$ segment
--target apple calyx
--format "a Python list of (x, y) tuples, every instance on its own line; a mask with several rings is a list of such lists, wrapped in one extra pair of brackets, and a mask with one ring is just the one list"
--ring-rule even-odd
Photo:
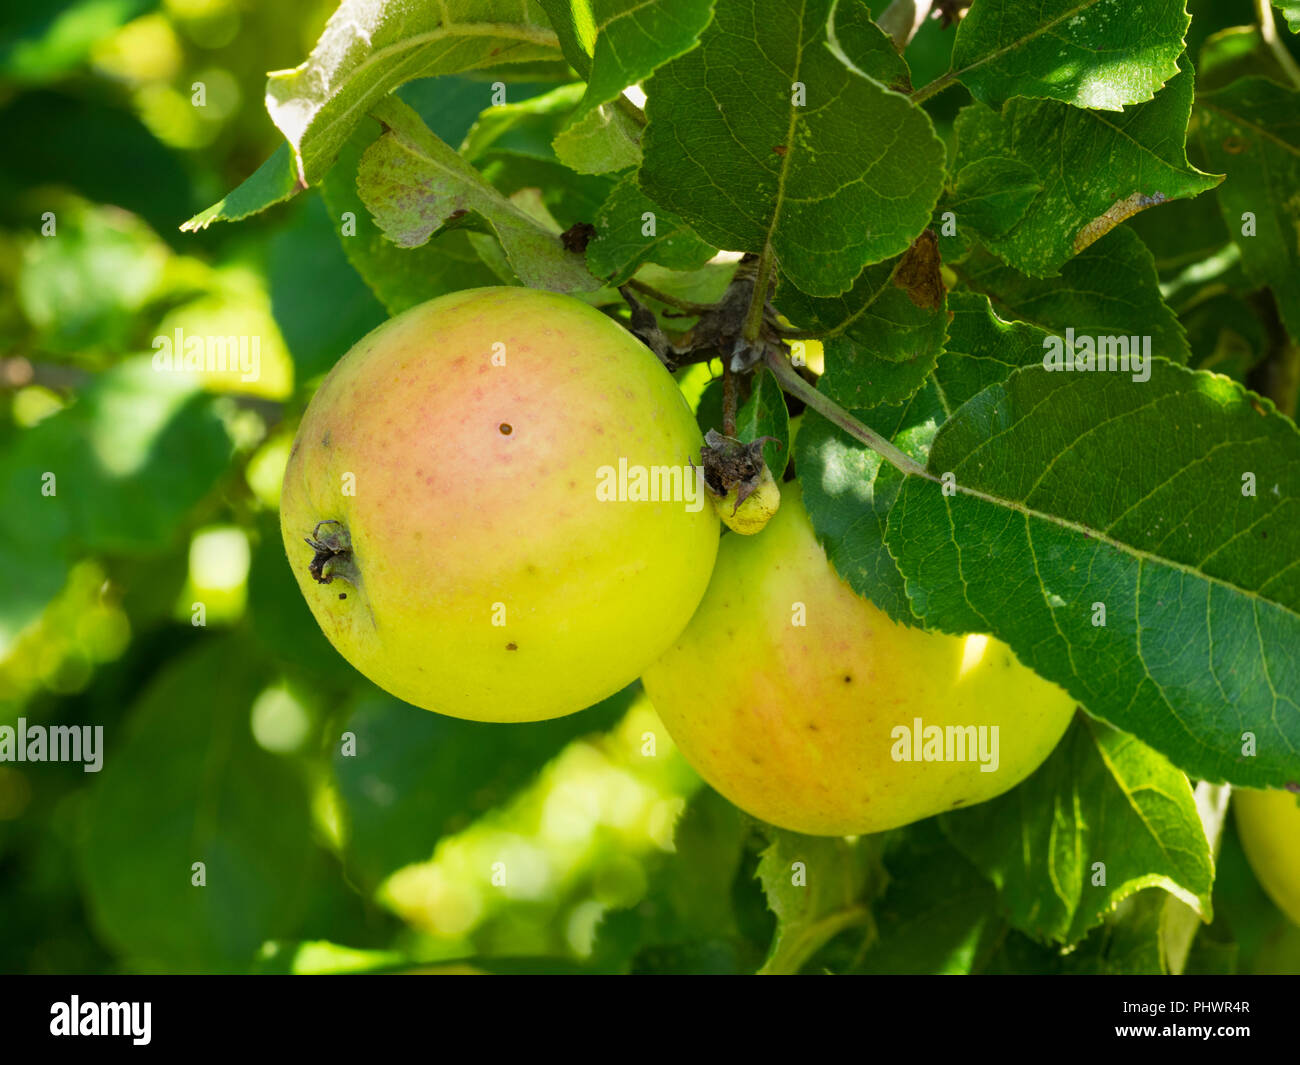
[(763, 458), (763, 445), (776, 437), (763, 436), (747, 444), (709, 429), (705, 437), (706, 443), (701, 452), (705, 483), (720, 518), (727, 527), (744, 535), (751, 535), (761, 530), (780, 506), (780, 492)]
[[(343, 523), (333, 519), (326, 519), (317, 523), (311, 536), (303, 538), (316, 552), (308, 567), (313, 579), (320, 584), (330, 584), (337, 576), (355, 585), (357, 576), (348, 530)], [(322, 527), (328, 527), (322, 535)]]

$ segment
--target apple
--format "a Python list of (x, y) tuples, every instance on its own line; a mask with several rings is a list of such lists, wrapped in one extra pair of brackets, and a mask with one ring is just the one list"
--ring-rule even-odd
[(579, 711), (626, 686), (678, 636), (704, 593), (715, 559), (720, 528), (693, 463), (703, 443), (693, 416), (670, 374), (648, 348), (599, 311), (566, 296), (501, 286), (457, 292), (407, 310), (363, 338), (327, 375), (304, 415), (287, 464), (281, 500), (281, 530), (292, 569), (318, 623), (337, 651), (372, 681), (407, 702), (452, 716), (485, 721), (535, 721)]
[[(902, 625), (851, 590), (832, 568), (812, 528), (796, 482), (782, 484), (782, 504), (763, 532), (747, 537), (725, 534), (709, 589), (688, 628), (642, 676), (647, 694), (683, 755), (707, 782), (744, 811), (778, 826), (811, 835), (851, 835), (878, 832), (1000, 795), (1032, 773), (1050, 753), (1071, 721), (1076, 703), (1066, 692), (1019, 663), (1008, 646), (985, 635), (951, 636)], [(953, 760), (925, 759), (936, 752)]]
[(1300, 797), (1287, 791), (1265, 791), (1239, 788), (1232, 791), (1232, 803), (1239, 835), (1250, 865), (1264, 890), (1293, 923), (1300, 925)]

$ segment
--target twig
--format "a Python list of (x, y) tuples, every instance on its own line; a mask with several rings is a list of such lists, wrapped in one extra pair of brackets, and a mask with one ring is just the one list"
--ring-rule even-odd
[(794, 369), (787, 359), (769, 350), (766, 363), (783, 389), (869, 447), (905, 475), (919, 476), (934, 481), (939, 480), (925, 468), (866, 425), (855, 418), (833, 401), (803, 380)]
[(712, 309), (713, 305), (681, 299), (659, 290), (634, 278), (626, 282), (627, 286), (640, 293), (661, 303), (692, 314), (700, 314)]
[(913, 103), (919, 104), (943, 91), (956, 83), (957, 73), (950, 70), (926, 85), (913, 91), (910, 97)]

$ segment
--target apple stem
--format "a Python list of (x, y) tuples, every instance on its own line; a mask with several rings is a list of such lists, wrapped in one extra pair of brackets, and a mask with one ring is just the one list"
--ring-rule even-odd
[(723, 392), (722, 431), (725, 436), (734, 438), (736, 434), (737, 396), (737, 388), (736, 377), (729, 366), (729, 360), (724, 359), (722, 363), (723, 375)]

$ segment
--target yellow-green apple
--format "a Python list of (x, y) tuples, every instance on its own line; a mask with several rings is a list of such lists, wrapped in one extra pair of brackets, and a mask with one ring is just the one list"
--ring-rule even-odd
[(293, 571), (317, 621), (337, 650), (363, 674), (401, 699), (448, 715), (484, 721), (533, 721), (578, 711), (629, 684), (681, 632), (708, 585), (720, 529), (693, 464), (703, 442), (691, 412), (669, 373), (649, 350), (605, 315), (569, 297), (520, 288), (463, 290), (405, 311), (361, 340), (331, 371), (309, 404), (288, 459), (281, 502), (282, 535)]
[(1252, 869), (1264, 890), (1293, 923), (1300, 925), (1300, 797), (1287, 791), (1264, 791), (1234, 788), (1232, 799), (1239, 836)]
[(765, 529), (753, 537), (724, 535), (710, 587), (688, 628), (642, 676), (645, 689), (677, 746), (705, 780), (740, 808), (772, 824), (812, 835), (851, 835), (881, 831), (998, 796), (1028, 776), (1051, 752), (1071, 720), (1076, 703), (1067, 693), (1020, 664), (1006, 645), (984, 635), (949, 636), (899, 624), (854, 591), (833, 571), (809, 521), (797, 483), (783, 484), (781, 506)]

